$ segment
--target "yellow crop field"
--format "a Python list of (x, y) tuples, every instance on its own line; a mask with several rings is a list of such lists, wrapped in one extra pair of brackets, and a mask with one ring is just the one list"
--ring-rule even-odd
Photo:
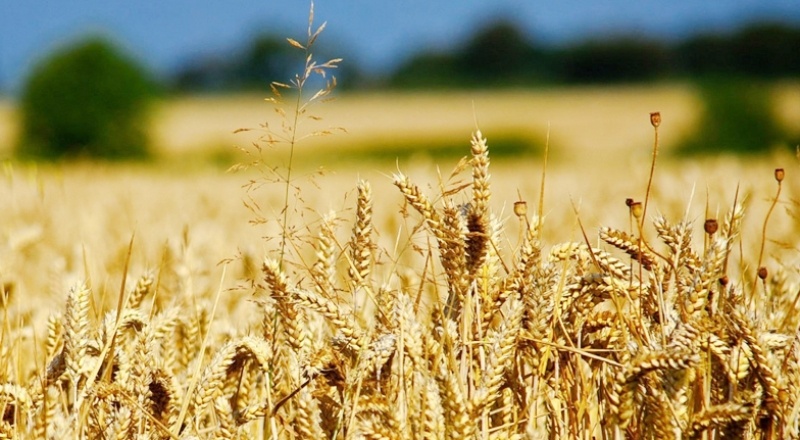
[[(512, 131), (544, 138), (550, 128), (553, 142), (566, 149), (563, 154), (626, 149), (646, 143), (649, 135), (644, 115), (656, 108), (672, 117), (669, 122), (672, 136), (678, 136), (691, 124), (697, 110), (694, 95), (687, 85), (666, 85), (659, 87), (579, 88), (536, 91), (500, 91), (346, 94), (329, 103), (310, 110), (322, 121), (305, 120), (306, 131), (342, 127), (348, 132), (339, 136), (312, 138), (305, 143), (304, 149), (331, 148), (356, 149), (370, 148), (370, 141), (392, 138), (415, 140), (460, 136), (474, 130), (477, 124), (487, 133)], [(165, 152), (186, 152), (202, 146), (218, 148), (244, 142), (242, 136), (234, 134), (232, 128), (255, 128), (266, 122), (277, 126), (281, 121), (270, 105), (258, 96), (245, 95), (233, 97), (190, 97), (167, 102), (158, 108), (155, 119), (156, 144), (162, 146)]]
[[(299, 124), (298, 136), (331, 127), (332, 135), (305, 138), (296, 145), (298, 161), (289, 170), (287, 145), (264, 146), (257, 165), (235, 172), (225, 170), (236, 162), (251, 163), (259, 131), (232, 133), (238, 128), (286, 123), (261, 96), (187, 97), (161, 102), (152, 114), (158, 160), (141, 164), (87, 163), (41, 164), (4, 161), (0, 183), (0, 438), (338, 438), (796, 438), (800, 432), (800, 373), (798, 239), (798, 159), (787, 152), (772, 152), (744, 161), (732, 155), (685, 161), (666, 155), (677, 139), (697, 122), (697, 104), (693, 89), (683, 85), (658, 86), (527, 91), (345, 95), (311, 109), (315, 117)], [(460, 140), (464, 159), (418, 154), (402, 158), (321, 163), (322, 159), (370, 149), (443, 138)], [(550, 144), (550, 154), (492, 157), (493, 138), (512, 133)], [(775, 92), (787, 126), (799, 112), (793, 86)], [(0, 105), (0, 146), (13, 144), (14, 109)]]
[[(550, 140), (558, 157), (594, 162), (611, 154), (624, 155), (648, 145), (649, 135), (645, 117), (651, 111), (658, 110), (667, 117), (663, 146), (666, 150), (696, 123), (699, 102), (694, 90), (687, 84), (665, 84), (657, 86), (584, 87), (529, 90), (438, 92), (345, 93), (330, 103), (313, 108), (311, 113), (321, 119), (316, 121), (307, 118), (300, 123), (304, 133), (328, 129), (339, 135), (315, 137), (303, 141), (303, 151), (311, 153), (322, 151), (361, 151), (379, 148), (388, 139), (418, 143), (431, 140), (458, 138), (480, 126), (485, 134), (508, 133), (531, 137), (542, 143), (550, 132)], [(240, 128), (258, 129), (267, 123), (275, 127), (280, 124), (280, 117), (262, 95), (247, 94), (174, 97), (166, 99), (153, 106), (150, 123), (154, 146), (158, 154), (185, 159), (210, 153), (227, 153), (233, 145), (247, 145), (258, 136), (235, 133)], [(795, 82), (774, 86), (776, 112), (783, 124), (795, 132), (800, 131), (796, 121), (800, 120), (800, 90)], [(12, 102), (0, 100), (0, 153), (9, 155), (17, 132), (17, 118)]]

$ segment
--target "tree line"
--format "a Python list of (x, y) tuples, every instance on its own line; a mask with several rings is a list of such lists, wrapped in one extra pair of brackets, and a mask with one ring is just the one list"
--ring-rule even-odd
[[(337, 73), (340, 84), (347, 88), (454, 88), (487, 87), (532, 87), (546, 85), (639, 82), (675, 79), (691, 79), (723, 76), (749, 77), (769, 80), (800, 76), (800, 27), (777, 23), (756, 23), (727, 34), (698, 34), (680, 41), (666, 41), (634, 35), (590, 39), (563, 46), (555, 46), (538, 43), (510, 21), (497, 21), (481, 29), (457, 47), (447, 50), (426, 50), (415, 54), (392, 71), (378, 75), (365, 73), (366, 69), (346, 62), (345, 69)], [(285, 78), (296, 69), (297, 57), (281, 37), (264, 34), (257, 36), (242, 50), (231, 55), (210, 54), (190, 61), (174, 75), (171, 87), (178, 91), (225, 91), (264, 88), (274, 78)]]

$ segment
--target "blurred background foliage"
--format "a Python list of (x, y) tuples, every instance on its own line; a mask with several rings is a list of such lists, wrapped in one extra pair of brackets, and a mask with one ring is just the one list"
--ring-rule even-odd
[[(682, 40), (664, 41), (632, 34), (611, 36), (558, 45), (545, 45), (533, 39), (508, 19), (489, 23), (448, 50), (422, 49), (390, 72), (378, 73), (349, 61), (335, 72), (341, 90), (436, 90), (558, 87), (575, 85), (640, 84), (676, 81), (689, 82), (697, 88), (705, 110), (695, 132), (685, 137), (677, 151), (681, 154), (704, 154), (722, 150), (736, 153), (764, 151), (777, 145), (796, 146), (772, 115), (768, 83), (800, 79), (800, 27), (775, 23), (756, 23), (729, 33), (697, 34)], [(17, 150), (20, 155), (54, 159), (65, 157), (127, 158), (147, 156), (147, 141), (142, 121), (146, 105), (157, 89), (172, 95), (243, 92), (268, 93), (271, 80), (286, 81), (302, 68), (303, 60), (282, 36), (262, 32), (243, 44), (240, 49), (202, 53), (187, 61), (171, 75), (156, 82), (137, 60), (103, 38), (91, 38), (64, 48), (40, 63), (28, 78), (20, 98), (21, 134)], [(342, 54), (340, 49), (323, 45), (315, 47), (314, 58), (320, 61)]]
[[(766, 79), (797, 78), (800, 74), (800, 28), (778, 23), (757, 23), (727, 34), (699, 34), (680, 41), (662, 41), (633, 34), (595, 38), (566, 45), (549, 46), (539, 43), (527, 35), (511, 21), (501, 20), (487, 24), (451, 50), (421, 50), (389, 73), (367, 75), (366, 70), (348, 61), (348, 69), (337, 74), (342, 85), (351, 88), (384, 88), (402, 89), (516, 87), (643, 82), (661, 80), (732, 76)], [(248, 90), (266, 88), (270, 78), (285, 78), (294, 66), (287, 58), (288, 46), (280, 35), (260, 34), (242, 50), (200, 55), (188, 63), (174, 75), (170, 87), (177, 92)], [(326, 52), (342, 54), (323, 47), (318, 58), (325, 58)]]

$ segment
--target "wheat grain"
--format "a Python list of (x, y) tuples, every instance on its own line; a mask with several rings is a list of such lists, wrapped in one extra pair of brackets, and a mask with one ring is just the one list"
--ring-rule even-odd
[(699, 439), (706, 430), (713, 429), (720, 430), (726, 426), (738, 424), (751, 418), (753, 415), (754, 410), (752, 406), (733, 403), (727, 403), (713, 406), (705, 409), (695, 414), (689, 429), (685, 437), (692, 439)]
[(358, 192), (356, 214), (350, 248), (351, 250), (352, 267), (348, 268), (348, 273), (356, 286), (364, 284), (369, 284), (369, 276), (372, 264), (373, 252), (375, 245), (372, 236), (373, 231), (372, 218), (372, 190), (369, 182), (360, 179), (356, 187)]
[(66, 378), (72, 392), (71, 399), (77, 399), (78, 385), (87, 368), (85, 361), (86, 351), (86, 342), (88, 338), (89, 326), (89, 300), (90, 290), (85, 286), (77, 286), (70, 290), (67, 299), (65, 332), (63, 354)]

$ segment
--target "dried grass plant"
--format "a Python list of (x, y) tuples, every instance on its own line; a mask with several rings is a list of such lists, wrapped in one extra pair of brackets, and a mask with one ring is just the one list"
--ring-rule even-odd
[[(2, 323), (0, 335), (0, 438), (317, 439), (695, 438), (800, 439), (800, 349), (797, 281), (782, 263), (764, 258), (764, 249), (775, 244), (768, 222), (781, 195), (785, 171), (775, 170), (777, 187), (759, 237), (742, 237), (744, 206), (737, 192), (725, 215), (706, 215), (699, 241), (689, 214), (679, 219), (647, 215), (658, 203), (653, 190), (660, 117), (651, 119), (656, 133), (653, 158), (642, 202), (631, 198), (618, 217), (629, 220), (629, 228), (602, 227), (596, 239), (585, 229), (580, 240), (547, 244), (543, 182), (537, 212), (529, 212), (525, 200), (514, 202), (514, 219), (492, 208), (491, 143), (477, 130), (470, 141), (470, 154), (431, 195), (401, 171), (392, 177), (400, 207), (396, 224), (407, 231), (398, 235), (392, 250), (379, 247), (377, 235), (394, 236), (393, 227), (374, 223), (372, 186), (366, 181), (357, 181), (352, 219), (329, 212), (305, 225), (293, 223), (291, 158), (305, 104), (298, 104), (287, 130), (289, 169), (277, 174), (285, 197), (277, 218), (282, 237), (274, 252), (266, 251), (258, 263), (242, 261), (255, 274), (244, 305), (226, 302), (224, 288), (198, 295), (166, 295), (180, 291), (180, 257), (165, 258), (157, 272), (145, 271), (131, 287), (121, 286), (116, 309), (107, 312), (88, 279), (67, 292), (64, 313), (48, 317), (43, 339), (32, 341), (38, 355), (25, 358), (16, 340), (26, 327), (26, 317), (8, 306), (12, 288), (2, 284)], [(311, 72), (333, 68), (334, 62), (316, 65), (309, 55), (304, 72), (292, 83), (300, 94)], [(307, 52), (319, 34), (309, 26), (308, 42), (292, 44)], [(238, 323), (229, 309), (245, 307), (250, 320)], [(252, 194), (247, 202), (258, 215), (260, 208)], [(519, 223), (519, 239), (506, 232)], [(127, 273), (132, 250), (128, 247), (124, 266)], [(278, 136), (268, 133), (265, 143), (277, 142)], [(797, 203), (790, 203), (788, 215), (796, 215)], [(311, 102), (329, 92), (313, 93)]]

